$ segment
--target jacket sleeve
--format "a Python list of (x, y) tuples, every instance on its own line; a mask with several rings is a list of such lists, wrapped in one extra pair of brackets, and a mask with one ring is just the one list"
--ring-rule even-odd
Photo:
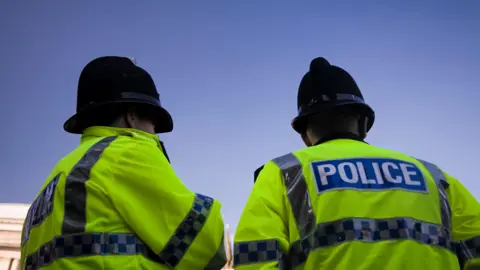
[(25, 263), (26, 251), (24, 249), (24, 243), (23, 245), (24, 240), (25, 222), (27, 221), (24, 221), (24, 225), (23, 225), (21, 234), (20, 249), (20, 254), (19, 269), (25, 269)]
[(177, 177), (162, 151), (146, 141), (137, 141), (119, 153), (116, 163), (111, 165), (111, 172), (114, 177), (107, 188), (113, 203), (119, 213), (136, 234), (153, 252), (160, 261), (175, 269), (220, 269), (226, 262), (223, 239), (224, 233), (224, 226), (220, 211), (221, 206), (219, 202), (207, 196), (195, 193), (186, 188), (179, 178)]
[(290, 247), (289, 243), (287, 226), (288, 222), (288, 209), (286, 203), (286, 192), (283, 183), (280, 170), (273, 162), (269, 162), (263, 168), (259, 174), (242, 214), (236, 230), (234, 241), (234, 266), (235, 270), (266, 269), (279, 269), (278, 265), (281, 260), (283, 254), (287, 253)]
[(449, 186), (447, 190), (447, 196), (449, 197), (450, 205), (452, 212), (452, 232), (453, 240), (457, 243), (456, 250), (459, 261), (463, 268), (461, 269), (474, 269), (471, 267), (480, 267), (480, 204), (464, 186), (456, 179), (446, 174), (448, 179)]

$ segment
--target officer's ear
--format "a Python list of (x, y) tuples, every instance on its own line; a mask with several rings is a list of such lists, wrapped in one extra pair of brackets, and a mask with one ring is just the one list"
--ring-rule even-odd
[(128, 109), (127, 107), (126, 113), (127, 117), (132, 121), (136, 120), (138, 116), (137, 109), (136, 107), (129, 107)]
[(137, 125), (136, 121), (138, 117), (136, 108), (134, 107), (130, 107), (125, 109), (123, 116), (125, 123), (126, 125), (127, 123), (127, 128), (137, 128), (136, 123)]
[(136, 117), (135, 113), (135, 109), (131, 107), (127, 108), (126, 108), (123, 115), (124, 120), (127, 128), (135, 128), (135, 121)]

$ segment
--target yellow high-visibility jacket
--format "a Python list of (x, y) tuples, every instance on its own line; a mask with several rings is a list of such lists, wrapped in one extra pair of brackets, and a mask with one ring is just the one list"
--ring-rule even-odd
[(175, 174), (162, 149), (161, 143), (156, 136), (136, 130), (105, 127), (92, 127), (85, 130), (79, 147), (58, 162), (40, 191), (30, 208), (23, 228), (21, 252), (21, 269), (56, 269), (60, 270), (101, 269), (221, 269), (226, 260), (223, 242), (224, 226), (220, 211), (221, 206), (219, 202), (209, 197), (189, 191)]
[(337, 139), (291, 153), (268, 162), (260, 172), (237, 227), (234, 243), (234, 261), (236, 270), (259, 269), (325, 269), (352, 270), (375, 269), (449, 270), (464, 269), (480, 263), (480, 205), (458, 180), (445, 173), (432, 164), (401, 153), (372, 146), (362, 142), (346, 139)]

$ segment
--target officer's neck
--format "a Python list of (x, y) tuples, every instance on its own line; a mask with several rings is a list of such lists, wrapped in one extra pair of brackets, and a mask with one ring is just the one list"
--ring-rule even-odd
[(362, 142), (365, 142), (363, 137), (358, 134), (353, 132), (343, 131), (341, 132), (336, 132), (323, 136), (319, 139), (315, 140), (317, 142), (313, 144), (313, 146), (321, 144), (330, 141), (338, 139), (347, 139), (354, 140)]

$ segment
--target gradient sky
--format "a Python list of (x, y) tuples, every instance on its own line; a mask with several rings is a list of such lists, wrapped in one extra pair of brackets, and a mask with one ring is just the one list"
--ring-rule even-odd
[(268, 160), (303, 147), (301, 140), (289, 125), (296, 112), (296, 97), (299, 82), (314, 57), (321, 56), (349, 71), (357, 81), (368, 103), (376, 110), (377, 119), (367, 141), (372, 144), (401, 151), (437, 164), (464, 183), (476, 197), (480, 198), (480, 180), (475, 167), (480, 166), (479, 150), (480, 52), (480, 1), (445, 2), (439, 1), (390, 1), (394, 4), (377, 4), (381, 1), (342, 1), (326, 5), (316, 1), (257, 1), (134, 1), (84, 1), (21, 1), (5, 0), (0, 2), (0, 36), (2, 40), (0, 74), (0, 115), (1, 179), (0, 202), (30, 203), (57, 161), (78, 145), (80, 137), (65, 133), (62, 128), (63, 122), (74, 113), (78, 75), (85, 64), (97, 56), (112, 55), (135, 56), (139, 65), (151, 73), (161, 94), (162, 102), (175, 118), (174, 133), (159, 136), (165, 142), (175, 170), (189, 189), (215, 197), (222, 202), (225, 221), (235, 227), (253, 184), (253, 171)]

